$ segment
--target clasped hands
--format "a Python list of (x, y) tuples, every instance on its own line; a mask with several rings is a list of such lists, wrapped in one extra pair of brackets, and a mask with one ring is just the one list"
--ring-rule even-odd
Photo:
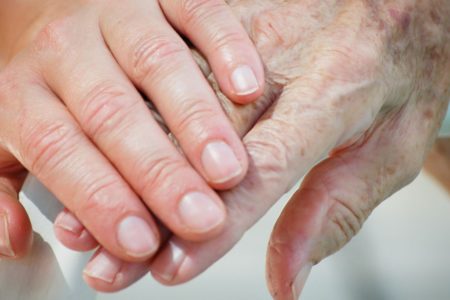
[[(14, 0), (7, 0), (5, 6), (17, 14), (0, 12), (0, 28), (4, 30), (1, 55), (4, 66), (0, 75), (0, 217), (0, 251), (6, 256), (21, 257), (30, 245), (31, 228), (25, 212), (17, 201), (17, 193), (27, 172), (35, 174), (68, 208), (55, 220), (55, 233), (66, 246), (81, 251), (101, 246), (85, 269), (85, 279), (95, 290), (114, 291), (124, 288), (148, 272), (164, 284), (177, 284), (190, 280), (227, 252), (240, 238), (283, 194), (305, 175), (303, 183), (284, 210), (273, 231), (268, 250), (267, 267), (269, 288), (275, 299), (297, 299), (313, 265), (342, 247), (356, 234), (373, 209), (386, 198), (416, 177), (435, 138), (450, 97), (450, 2), (441, 0), (361, 1), (281, 1), (273, 0), (187, 1), (55, 1), (17, 5)], [(151, 115), (143, 99), (148, 97), (156, 111)], [(199, 50), (191, 52), (179, 33)], [(23, 22), (13, 27), (7, 22)], [(31, 11), (39, 14), (22, 17)], [(20, 36), (13, 33), (23, 27)]]

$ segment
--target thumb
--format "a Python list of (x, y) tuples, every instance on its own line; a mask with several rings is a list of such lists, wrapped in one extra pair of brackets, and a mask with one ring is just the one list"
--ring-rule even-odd
[(269, 288), (275, 299), (297, 299), (313, 266), (345, 245), (360, 229), (364, 222), (375, 207), (394, 192), (408, 183), (418, 174), (425, 150), (417, 152), (417, 147), (412, 147), (413, 140), (408, 143), (409, 135), (393, 132), (393, 130), (378, 128), (377, 132), (372, 133), (368, 140), (334, 154), (313, 169), (305, 179), (301, 187), (287, 205), (274, 228), (269, 245), (267, 261), (267, 277)]
[(18, 200), (18, 193), (23, 183), (27, 173), (20, 164), (13, 160), (8, 155), (4, 156), (0, 149), (0, 258), (5, 258), (14, 259), (22, 257), (29, 251), (32, 243), (32, 230), (30, 221), (25, 210)]

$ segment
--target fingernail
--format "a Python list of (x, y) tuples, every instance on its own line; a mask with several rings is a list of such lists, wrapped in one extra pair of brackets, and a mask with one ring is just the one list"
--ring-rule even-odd
[(106, 250), (101, 250), (87, 265), (83, 272), (87, 276), (91, 278), (101, 280), (108, 283), (113, 283), (122, 266), (122, 262), (121, 261), (105, 251)]
[(15, 257), (15, 253), (12, 248), (11, 242), (10, 241), (9, 232), (8, 219), (6, 214), (0, 214), (0, 255), (7, 257)]
[(306, 264), (301, 270), (296, 277), (292, 285), (292, 289), (293, 299), (299, 299), (300, 296), (305, 285), (306, 281), (310, 274), (313, 266), (313, 264)]
[(62, 211), (57, 217), (55, 220), (55, 226), (63, 229), (70, 232), (74, 233), (74, 234), (79, 236), (82, 232), (84, 229), (84, 227), (72, 213), (66, 211)]
[(152, 230), (147, 222), (141, 218), (135, 216), (125, 217), (118, 226), (118, 240), (120, 244), (125, 250), (128, 255), (138, 258), (148, 257), (152, 254), (155, 253), (158, 247), (158, 242)]
[(231, 76), (231, 81), (237, 95), (249, 95), (253, 93), (259, 89), (259, 85), (256, 77), (252, 69), (248, 66), (240, 66), (236, 68), (233, 72)]
[(225, 221), (225, 215), (224, 209), (210, 197), (200, 192), (192, 192), (183, 197), (179, 204), (179, 216), (184, 225), (197, 232), (205, 232), (214, 228)]
[(172, 281), (175, 277), (178, 271), (185, 259), (185, 254), (183, 250), (172, 241), (169, 241), (165, 249), (159, 255), (157, 260), (152, 264), (151, 268), (151, 272), (153, 276), (159, 278), (168, 283)]
[(243, 170), (241, 165), (233, 151), (229, 145), (222, 141), (216, 141), (208, 144), (205, 148), (202, 155), (202, 163), (207, 176), (210, 181), (217, 184), (226, 182), (240, 175)]

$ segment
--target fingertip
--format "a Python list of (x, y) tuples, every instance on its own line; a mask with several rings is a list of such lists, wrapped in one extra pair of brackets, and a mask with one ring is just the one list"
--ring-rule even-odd
[(117, 225), (117, 230), (116, 237), (121, 250), (125, 252), (126, 259), (124, 260), (134, 263), (138, 263), (146, 261), (152, 257), (159, 249), (161, 238), (157, 227), (153, 220), (150, 221), (143, 217), (135, 215), (129, 215), (121, 219)]
[(83, 271), (83, 278), (87, 284), (97, 290), (104, 292), (108, 292), (111, 290), (111, 286), (115, 283), (120, 283), (123, 276), (119, 273), (123, 265), (122, 261), (111, 254), (104, 249), (100, 248), (92, 257), (88, 263)]
[(236, 66), (229, 71), (229, 84), (225, 83), (223, 79), (218, 80), (224, 93), (235, 103), (244, 105), (256, 101), (263, 94), (264, 88), (264, 71), (260, 65), (253, 63), (254, 66), (242, 64)]
[(0, 195), (0, 256), (9, 259), (17, 259), (25, 256), (31, 248), (33, 239), (31, 223), (27, 214), (20, 202), (8, 196)]
[(206, 57), (222, 91), (229, 99), (238, 104), (245, 104), (255, 101), (264, 92), (264, 70), (262, 61), (252, 40), (242, 24), (225, 1), (204, 1), (194, 6), (181, 5), (182, 3), (170, 1), (163, 1), (161, 5), (168, 19), (175, 27), (186, 35), (189, 39)]
[(309, 188), (300, 188), (292, 197), (282, 212), (272, 232), (267, 252), (266, 269), (266, 275), (267, 285), (271, 294), (277, 299), (298, 299), (302, 291), (313, 266), (312, 261), (317, 262), (315, 250), (317, 238), (323, 227), (321, 222), (325, 217), (327, 212), (323, 205), (323, 200), (326, 196), (326, 191), (321, 189)]
[(55, 226), (54, 231), (57, 238), (64, 246), (74, 251), (85, 252), (91, 251), (91, 250), (95, 249), (98, 245), (97, 241), (84, 229), (80, 235), (76, 235), (64, 229)]
[(190, 192), (183, 196), (178, 204), (177, 212), (179, 216), (180, 221), (178, 230), (173, 231), (182, 238), (187, 240), (199, 242), (207, 240), (217, 236), (223, 231), (227, 215), (226, 207), (219, 197), (213, 194), (201, 192)]
[(248, 158), (245, 149), (242, 144), (237, 135), (233, 131), (228, 138), (229, 142), (217, 141), (210, 142), (205, 146), (201, 155), (201, 161), (205, 174), (205, 179), (211, 187), (217, 190), (224, 190), (231, 189), (242, 181), (247, 173), (248, 169)]
[(222, 46), (226, 49), (220, 49), (211, 54), (207, 57), (213, 72), (223, 94), (236, 104), (245, 105), (253, 102), (263, 95), (265, 86), (265, 74), (263, 65), (259, 56), (252, 44), (250, 39), (248, 39), (248, 45), (237, 45), (233, 44)]
[(79, 251), (83, 252), (92, 250), (96, 248), (98, 244), (94, 237), (90, 234), (76, 217), (76, 216), (66, 209), (65, 209), (56, 217), (54, 224), (54, 231), (57, 238), (63, 245), (70, 249), (75, 251)]
[(181, 268), (188, 258), (182, 246), (175, 241), (171, 239), (166, 245), (160, 252), (150, 266), (150, 271), (154, 279), (160, 283), (167, 286), (172, 286), (182, 283), (179, 279), (179, 273)]
[(114, 256), (101, 247), (93, 256), (83, 271), (83, 278), (90, 287), (98, 291), (105, 293), (111, 293), (119, 291), (129, 286), (141, 278), (148, 273), (149, 266), (149, 262), (135, 263), (127, 263)]

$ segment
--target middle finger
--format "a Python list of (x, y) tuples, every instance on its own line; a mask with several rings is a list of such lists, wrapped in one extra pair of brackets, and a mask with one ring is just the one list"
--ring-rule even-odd
[(222, 109), (217, 98), (195, 62), (188, 47), (166, 20), (157, 2), (153, 1), (131, 0), (133, 1), (114, 1), (107, 13), (101, 16), (100, 26), (105, 40), (114, 56), (135, 85), (144, 92), (153, 102), (161, 114), (168, 126), (179, 142), (185, 154), (192, 164), (211, 186), (218, 189), (228, 189), (240, 182), (245, 175), (248, 165), (246, 152), (242, 143)]
[(216, 194), (191, 167), (171, 143), (163, 131), (153, 118), (139, 94), (121, 71), (103, 43), (99, 30), (95, 30), (95, 25), (88, 27), (84, 24), (86, 34), (82, 36), (77, 33), (81, 30), (79, 24), (57, 28), (63, 31), (52, 35), (69, 37), (70, 41), (69, 45), (79, 45), (76, 50), (67, 47), (60, 41), (58, 45), (59, 55), (45, 49), (39, 53), (44, 62), (43, 74), (49, 85), (67, 106), (87, 134), (127, 180), (148, 206), (171, 230), (185, 239), (198, 240), (210, 237), (220, 231), (225, 218), (224, 205)]

